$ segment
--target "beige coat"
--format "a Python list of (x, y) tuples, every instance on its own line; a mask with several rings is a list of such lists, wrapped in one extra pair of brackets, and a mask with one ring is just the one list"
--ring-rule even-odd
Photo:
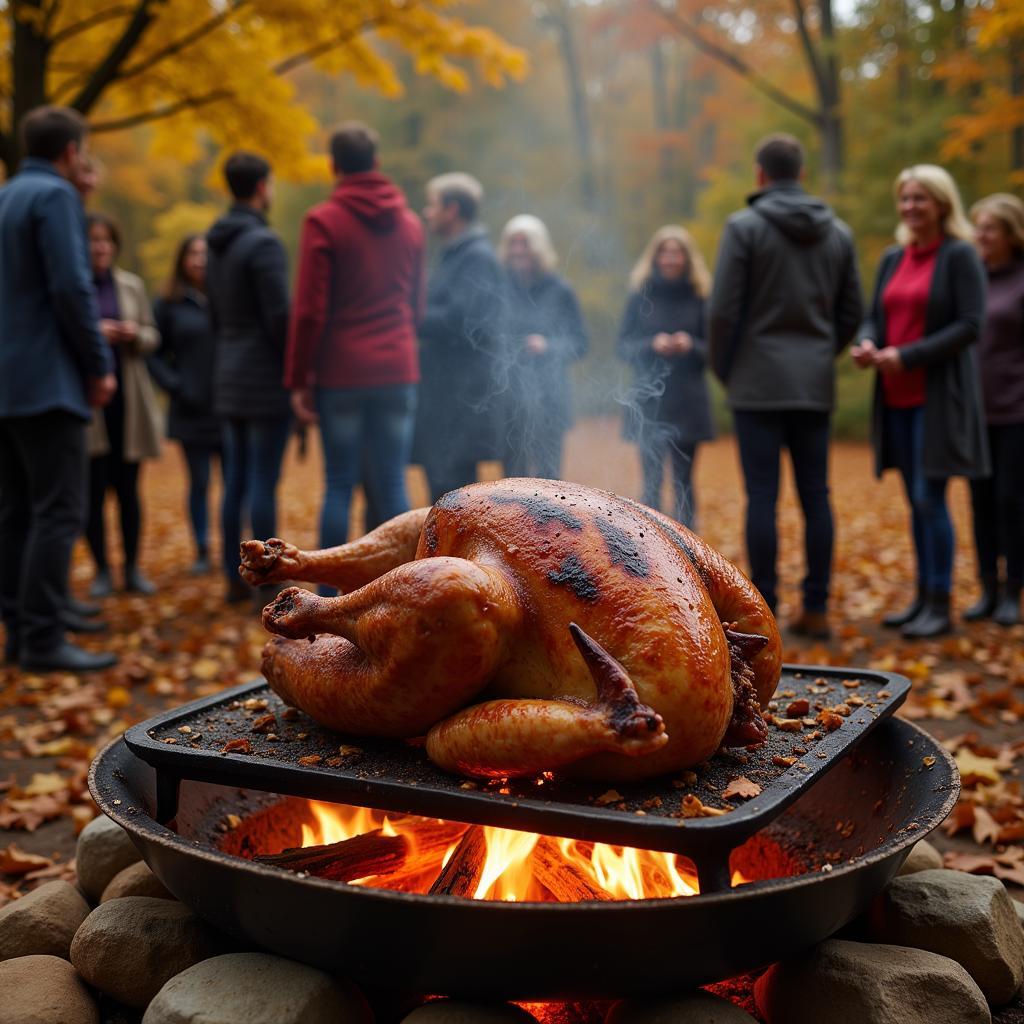
[[(136, 322), (140, 329), (134, 343), (121, 345), (121, 385), (125, 408), (124, 461), (135, 462), (159, 456), (162, 431), (162, 417), (146, 363), (146, 356), (157, 348), (160, 338), (143, 282), (138, 276), (115, 267), (113, 276), (121, 320)], [(95, 409), (88, 434), (88, 452), (92, 457), (109, 454), (110, 446), (102, 409)]]

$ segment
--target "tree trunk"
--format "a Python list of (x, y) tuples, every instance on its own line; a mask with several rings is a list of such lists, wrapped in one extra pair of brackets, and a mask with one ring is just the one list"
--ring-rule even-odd
[[(671, 130), (671, 122), (665, 62), (661, 43), (657, 40), (651, 48), (650, 55), (651, 81), (655, 130), (660, 136)], [(673, 154), (671, 146), (661, 141), (658, 150), (658, 165), (661, 200), (664, 205), (669, 204), (674, 190), (675, 174)]]
[(592, 212), (597, 208), (597, 191), (593, 149), (593, 136), (585, 88), (571, 18), (571, 11), (564, 2), (547, 5), (551, 24), (555, 29), (566, 78), (577, 150), (580, 167), (580, 188), (582, 201), (585, 209)]
[[(11, 57), (13, 97), (11, 109), (11, 126), (9, 132), (0, 135), (0, 156), (8, 178), (16, 170), (21, 154), (21, 146), (19, 126), (23, 116), (32, 109), (46, 102), (45, 81), (50, 45), (48, 39), (39, 33), (34, 18), (14, 17), (13, 13), (9, 13), (12, 23), (12, 42)], [(43, 0), (21, 0), (16, 7), (40, 9)]]
[[(1016, 98), (1024, 96), (1024, 40), (1018, 37), (1011, 40), (1009, 48), (1010, 76), (1009, 86), (1011, 95)], [(1016, 124), (1013, 128), (1011, 134), (1011, 171), (1024, 171), (1024, 125)]]

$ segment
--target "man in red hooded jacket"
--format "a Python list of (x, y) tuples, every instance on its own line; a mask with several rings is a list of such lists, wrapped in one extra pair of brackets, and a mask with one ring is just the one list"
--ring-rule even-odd
[(329, 147), (337, 185), (329, 199), (308, 211), (301, 233), (298, 278), (285, 361), (285, 385), (292, 391), (292, 407), (300, 421), (320, 424), (326, 471), (326, 490), (321, 514), (320, 544), (326, 548), (346, 541), (351, 494), (361, 475), (381, 521), (409, 510), (404, 474), (411, 447), (419, 373), (416, 325), (422, 309), (424, 244), (421, 222), (407, 206), (403, 192), (377, 168), (377, 135), (370, 127), (350, 121), (333, 134)]

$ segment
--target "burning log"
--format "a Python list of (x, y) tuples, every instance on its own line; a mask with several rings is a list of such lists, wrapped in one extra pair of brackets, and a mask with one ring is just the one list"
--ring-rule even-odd
[(334, 844), (291, 849), (275, 854), (255, 856), (256, 862), (308, 874), (328, 880), (346, 882), (371, 876), (392, 876), (399, 872), (411, 875), (422, 874), (433, 861), (440, 861), (448, 847), (462, 836), (468, 826), (452, 822), (417, 821), (403, 823), (403, 834), (395, 836), (386, 835), (380, 828)]
[(533, 850), (531, 864), (535, 878), (558, 902), (607, 901), (614, 898), (609, 893), (587, 877), (582, 871), (564, 857), (555, 839), (542, 835)]
[(472, 898), (481, 879), (487, 853), (487, 844), (483, 827), (473, 826), (468, 829), (446, 865), (429, 889), (430, 895), (450, 895)]

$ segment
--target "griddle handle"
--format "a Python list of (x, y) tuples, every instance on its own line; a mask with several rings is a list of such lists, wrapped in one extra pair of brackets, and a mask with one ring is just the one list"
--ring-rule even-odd
[(178, 808), (181, 778), (176, 774), (158, 770), (156, 778), (156, 803), (155, 820), (162, 825), (170, 825), (176, 816)]
[(729, 860), (730, 848), (710, 855), (694, 856), (690, 855), (696, 867), (701, 895), (717, 892), (727, 891), (732, 887)]

